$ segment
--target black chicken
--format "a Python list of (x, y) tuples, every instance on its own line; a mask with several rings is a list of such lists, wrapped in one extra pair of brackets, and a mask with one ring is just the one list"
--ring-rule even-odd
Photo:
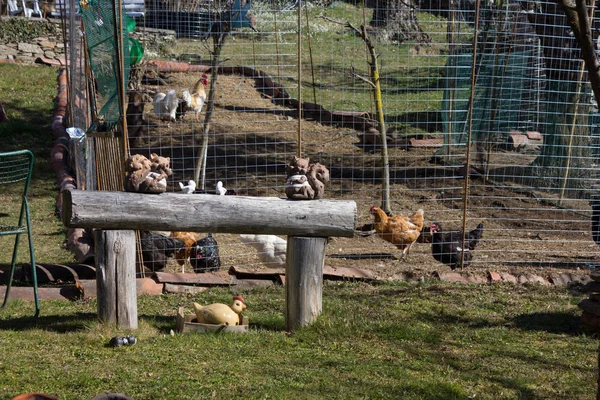
[(195, 242), (192, 246), (190, 253), (190, 262), (193, 268), (196, 273), (218, 271), (221, 265), (219, 255), (219, 250), (217, 242), (209, 232), (206, 237)]
[(483, 233), (483, 225), (481, 222), (475, 229), (465, 233), (464, 263), (461, 262), (462, 244), (462, 231), (453, 231), (443, 232), (440, 223), (431, 223), (430, 228), (432, 236), (432, 255), (436, 260), (449, 266), (453, 270), (457, 267), (467, 267), (472, 259), (472, 252), (476, 247)]
[(185, 245), (182, 241), (152, 232), (148, 231), (140, 231), (140, 235), (142, 251), (142, 257), (144, 265), (154, 271), (161, 270), (165, 268), (167, 262), (167, 258), (174, 255), (173, 254), (177, 251), (181, 250)]
[(600, 247), (600, 197), (593, 196), (590, 204), (592, 208), (591, 223), (592, 233), (592, 237), (596, 244)]

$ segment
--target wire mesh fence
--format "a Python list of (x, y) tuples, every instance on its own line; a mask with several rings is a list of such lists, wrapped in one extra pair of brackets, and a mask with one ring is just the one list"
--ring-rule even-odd
[[(106, 98), (119, 99), (113, 49), (94, 51), (86, 41), (103, 29), (114, 42), (114, 32), (124, 32), (126, 84), (126, 141), (118, 150), (122, 158), (132, 154), (168, 156), (172, 173), (166, 180), (167, 191), (178, 191), (192, 179), (200, 191), (214, 192), (218, 181), (238, 195), (285, 197), (288, 165), (296, 155), (327, 166), (330, 176), (324, 197), (357, 201), (357, 227), (373, 222), (370, 206), (381, 206), (385, 166), (382, 155), (385, 147), (389, 166), (391, 210), (397, 216), (424, 209), (424, 232), (401, 261), (401, 251), (377, 235), (330, 241), (326, 264), (373, 268), (386, 277), (405, 269), (431, 270), (443, 267), (432, 255), (430, 224), (435, 222), (445, 230), (472, 230), (482, 222), (483, 234), (472, 254), (469, 269), (586, 269), (597, 261), (597, 248), (591, 236), (590, 201), (596, 192), (600, 117), (578, 46), (562, 9), (553, 2), (447, 2), (430, 0), (412, 4), (404, 1), (328, 2), (148, 1), (128, 18), (128, 2), (124, 2), (122, 23), (109, 2), (86, 0), (70, 7), (83, 15), (83, 23), (71, 14), (67, 20), (71, 46), (71, 93), (85, 93), (88, 103), (73, 101), (76, 119), (71, 122), (88, 131), (89, 149), (113, 128), (100, 123), (117, 119), (102, 110)], [(266, 237), (252, 242), (259, 250), (246, 246), (239, 235), (214, 234), (220, 248), (221, 268), (238, 265), (262, 268), (266, 262), (281, 266), (281, 258), (264, 256), (275, 247)], [(154, 268), (191, 268), (185, 253), (173, 252)], [(95, 148), (86, 167), (96, 169), (110, 156)], [(87, 188), (96, 188), (101, 176), (88, 175)], [(598, 37), (593, 7), (589, 7), (594, 38)], [(202, 94), (206, 94), (201, 111), (197, 106)], [(151, 250), (145, 263), (151, 268)], [(376, 59), (368, 50), (371, 43)]]

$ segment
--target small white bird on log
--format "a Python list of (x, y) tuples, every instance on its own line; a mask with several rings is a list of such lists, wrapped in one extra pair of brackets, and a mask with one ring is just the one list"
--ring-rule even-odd
[(187, 185), (182, 184), (184, 183), (179, 182), (179, 185), (181, 189), (181, 192), (185, 194), (190, 194), (194, 192), (196, 188), (196, 184), (195, 181), (191, 180), (189, 180)]
[(225, 189), (222, 182), (223, 181), (218, 181), (216, 185), (216, 193), (219, 195), (225, 195), (227, 191), (226, 187)]

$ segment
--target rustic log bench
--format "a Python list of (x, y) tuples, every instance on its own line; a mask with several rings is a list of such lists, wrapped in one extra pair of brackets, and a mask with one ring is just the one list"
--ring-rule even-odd
[(71, 189), (63, 192), (63, 223), (70, 228), (94, 228), (98, 298), (98, 318), (105, 323), (115, 324), (124, 329), (137, 329), (137, 298), (135, 280), (135, 230), (185, 231), (241, 234), (245, 233), (287, 235), (286, 288), (286, 329), (291, 331), (314, 322), (322, 311), (323, 268), (328, 237), (353, 237), (356, 215), (356, 205), (355, 201), (329, 200), (297, 201), (278, 198), (203, 195), (185, 195), (178, 193), (146, 194), (103, 191), (87, 191)]

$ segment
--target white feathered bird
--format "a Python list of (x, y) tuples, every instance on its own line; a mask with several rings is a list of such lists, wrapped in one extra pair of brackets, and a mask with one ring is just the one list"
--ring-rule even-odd
[(206, 101), (207, 97), (206, 91), (204, 87), (208, 85), (207, 74), (202, 74), (201, 78), (197, 81), (191, 91), (184, 90), (182, 94), (183, 100), (186, 106), (186, 109), (195, 111), (195, 120), (198, 121), (199, 120), (199, 116)]
[(176, 118), (177, 107), (179, 102), (176, 91), (175, 89), (170, 89), (166, 94), (162, 92), (158, 92), (154, 97), (153, 101), (154, 105), (154, 113), (162, 120), (166, 121), (175, 122)]
[(287, 241), (275, 235), (249, 234), (241, 234), (240, 236), (241, 242), (245, 245), (253, 247), (257, 250), (257, 255), (263, 264), (270, 268), (276, 268), (285, 266), (286, 260), (286, 255)]
[(181, 189), (181, 192), (185, 194), (190, 194), (194, 192), (196, 188), (196, 184), (195, 181), (191, 180), (189, 180), (187, 185), (182, 184), (184, 183), (179, 182), (179, 185)]
[(222, 182), (223, 181), (218, 181), (216, 185), (216, 194), (221, 195), (225, 195), (227, 191), (226, 187), (225, 189)]

